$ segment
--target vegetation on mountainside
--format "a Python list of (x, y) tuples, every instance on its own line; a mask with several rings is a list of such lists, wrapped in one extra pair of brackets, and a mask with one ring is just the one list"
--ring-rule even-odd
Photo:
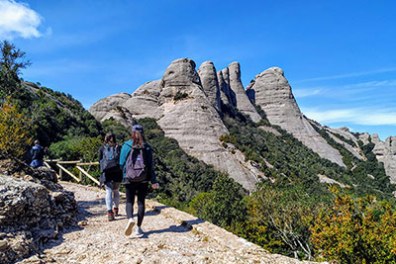
[(0, 149), (4, 154), (20, 158), (22, 158), (25, 154), (27, 147), (32, 143), (32, 139), (29, 135), (30, 127), (30, 120), (25, 117), (21, 112), (18, 107), (18, 105), (12, 103), (10, 99), (6, 99), (0, 107)]
[(354, 199), (350, 195), (342, 194), (337, 190), (333, 189), (335, 197), (333, 202), (330, 208), (321, 209), (310, 228), (312, 244), (316, 253), (316, 260), (324, 260), (335, 259), (342, 263), (396, 263), (396, 204), (386, 200), (378, 200), (375, 196), (369, 195)]
[(101, 130), (101, 126), (88, 111), (84, 109), (80, 102), (74, 99), (69, 95), (63, 93), (52, 91), (51, 89), (44, 87), (40, 87), (35, 91), (30, 92), (33, 93), (32, 104), (25, 112), (26, 114), (31, 116), (34, 130), (39, 140), (45, 145), (59, 141), (66, 137), (96, 137), (100, 135)]
[[(370, 145), (361, 146), (368, 161), (353, 160), (355, 168), (344, 169), (335, 164), (321, 158), (289, 134), (278, 128), (280, 136), (261, 130), (258, 125), (239, 115), (225, 115), (223, 120), (229, 130), (230, 134), (221, 138), (225, 144), (231, 143), (243, 152), (248, 160), (253, 160), (271, 180), (262, 182), (258, 187), (256, 192), (246, 199), (247, 215), (242, 230), (232, 230), (240, 235), (274, 252), (302, 258), (320, 258), (324, 255), (329, 259), (345, 260), (350, 259), (355, 260), (344, 263), (362, 263), (369, 260), (380, 260), (379, 255), (371, 250), (367, 255), (360, 254), (353, 258), (355, 249), (347, 246), (351, 241), (340, 243), (345, 237), (335, 241), (334, 237), (326, 236), (318, 230), (320, 225), (327, 226), (338, 237), (338, 225), (333, 225), (332, 220), (345, 218), (345, 214), (356, 214), (355, 208), (350, 207), (348, 212), (337, 212), (337, 198), (333, 195), (334, 190), (319, 182), (318, 173), (350, 186), (339, 191), (354, 204), (374, 197), (387, 208), (394, 208), (395, 200), (392, 194), (395, 188), (386, 176), (382, 164), (378, 163)], [(367, 225), (365, 230), (357, 235), (363, 237), (358, 241), (366, 243), (373, 243), (375, 228), (384, 225), (385, 237), (392, 237), (385, 241), (383, 245), (378, 245), (389, 249), (394, 244), (392, 234), (396, 233), (395, 217), (394, 213), (384, 221), (379, 218), (370, 218), (371, 226)], [(368, 206), (361, 206), (358, 211), (363, 215), (370, 214), (371, 210)], [(331, 142), (343, 154), (351, 155), (341, 145)], [(391, 255), (387, 258), (395, 261), (396, 253), (384, 249), (381, 254), (385, 252)], [(319, 247), (315, 244), (319, 238), (324, 242)], [(332, 254), (332, 248), (339, 248), (336, 254)], [(371, 174), (378, 182), (366, 175)], [(349, 218), (349, 224), (356, 226)]]
[(386, 193), (384, 197), (395, 190), (395, 186), (391, 184), (388, 176), (386, 175), (383, 163), (378, 162), (375, 155), (372, 151), (374, 147), (373, 142), (365, 145), (360, 141), (358, 141), (363, 153), (362, 153), (367, 159), (366, 161), (360, 160), (353, 155), (340, 144), (330, 137), (326, 130), (322, 129), (315, 125), (312, 125), (315, 129), (328, 143), (342, 154), (344, 163), (347, 165), (347, 171), (343, 175), (344, 181), (357, 186), (355, 190), (357, 193), (364, 194), (370, 194), (374, 191), (378, 195), (382, 195), (382, 193)]
[[(31, 63), (24, 60), (25, 53), (18, 49), (11, 43), (5, 41), (0, 44), (1, 53), (0, 64), (0, 103), (3, 105), (7, 97), (7, 102), (13, 106), (18, 113), (25, 121), (24, 131), (19, 134), (21, 138), (20, 141), (23, 141), (24, 134), (26, 134), (26, 144), (20, 146), (30, 145), (29, 138), (38, 138), (43, 146), (48, 146), (52, 143), (59, 141), (65, 138), (82, 137), (96, 137), (100, 135), (102, 128), (92, 115), (82, 107), (81, 103), (74, 99), (69, 95), (54, 91), (48, 88), (24, 83), (20, 78), (20, 71)], [(12, 141), (11, 136), (1, 139), (5, 141)], [(11, 128), (11, 124), (7, 124), (7, 127)]]

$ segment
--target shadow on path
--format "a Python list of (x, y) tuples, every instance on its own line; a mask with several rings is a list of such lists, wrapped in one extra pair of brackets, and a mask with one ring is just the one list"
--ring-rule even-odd
[(167, 228), (155, 230), (151, 230), (146, 232), (144, 232), (144, 235), (140, 238), (148, 238), (150, 235), (155, 234), (159, 234), (168, 232), (171, 233), (182, 233), (189, 232), (192, 230), (193, 226), (204, 222), (202, 219), (197, 218), (197, 219), (185, 221), (182, 221), (180, 225), (172, 225)]

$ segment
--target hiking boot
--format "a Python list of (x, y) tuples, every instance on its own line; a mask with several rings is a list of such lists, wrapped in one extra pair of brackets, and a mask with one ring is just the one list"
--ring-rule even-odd
[(111, 221), (115, 220), (114, 213), (111, 211), (110, 210), (107, 214), (108, 218), (108, 221)]
[(128, 221), (127, 225), (125, 229), (124, 234), (127, 236), (131, 235), (133, 227), (135, 223), (133, 219), (131, 217)]
[(119, 208), (118, 207), (114, 207), (113, 210), (113, 212), (115, 216), (119, 216)]
[(135, 229), (135, 236), (138, 237), (142, 237), (144, 234), (142, 229), (140, 228), (142, 227), (137, 226)]

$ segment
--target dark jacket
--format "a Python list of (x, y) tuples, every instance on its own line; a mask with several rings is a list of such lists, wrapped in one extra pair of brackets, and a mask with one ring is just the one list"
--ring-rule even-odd
[[(153, 156), (153, 152), (152, 148), (148, 143), (144, 143), (143, 150), (143, 158), (145, 166), (147, 170), (147, 179), (144, 181), (148, 181), (152, 183), (156, 183), (156, 176), (154, 168)], [(125, 179), (125, 167), (127, 159), (131, 151), (133, 143), (132, 140), (128, 140), (122, 145), (119, 164), (123, 172), (123, 176)]]
[(30, 165), (31, 167), (36, 168), (42, 166), (43, 166), (44, 153), (44, 149), (41, 145), (35, 144), (30, 151), (31, 162)]

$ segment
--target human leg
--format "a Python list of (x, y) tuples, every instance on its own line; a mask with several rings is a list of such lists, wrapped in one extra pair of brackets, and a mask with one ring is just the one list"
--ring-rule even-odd
[(138, 220), (137, 225), (139, 228), (142, 224), (144, 218), (145, 212), (145, 198), (147, 194), (147, 188), (148, 184), (146, 183), (140, 183), (138, 184), (137, 185), (137, 190), (138, 208)]
[(127, 225), (124, 232), (126, 236), (127, 236), (131, 235), (133, 227), (135, 223), (133, 219), (133, 210), (135, 195), (136, 189), (135, 191), (135, 186), (132, 185), (134, 184), (127, 184), (125, 185), (126, 191), (126, 213), (128, 221)]
[(126, 214), (128, 219), (129, 219), (133, 218), (133, 210), (135, 198), (136, 189), (134, 185), (135, 184), (127, 184), (125, 185), (126, 193)]
[(118, 217), (118, 210), (119, 206), (120, 198), (119, 190), (120, 184), (119, 182), (113, 182), (113, 200), (114, 206), (113, 211), (116, 217), (117, 215)]
[(106, 194), (105, 199), (106, 206), (108, 218), (109, 222), (110, 221), (114, 220), (114, 214), (112, 210), (113, 196), (112, 183), (110, 182), (106, 182), (105, 185)]

